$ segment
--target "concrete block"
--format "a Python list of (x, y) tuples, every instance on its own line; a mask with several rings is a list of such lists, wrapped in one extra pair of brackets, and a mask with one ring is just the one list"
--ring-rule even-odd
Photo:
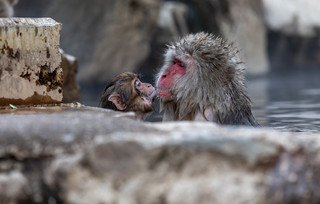
[(63, 72), (60, 65), (61, 61), (61, 55), (59, 51), (60, 32), (62, 25), (50, 18), (2, 18), (0, 21), (0, 105), (4, 105), (13, 104), (18, 105), (25, 104), (43, 104), (58, 103), (62, 102), (63, 92), (62, 94), (63, 76)]

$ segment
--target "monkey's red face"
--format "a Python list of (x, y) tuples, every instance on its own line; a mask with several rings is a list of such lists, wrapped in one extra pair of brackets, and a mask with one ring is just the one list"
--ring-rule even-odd
[(158, 95), (162, 100), (167, 101), (165, 100), (170, 100), (173, 94), (172, 91), (175, 84), (178, 79), (183, 76), (186, 72), (186, 64), (180, 60), (178, 59), (174, 59), (171, 64), (169, 68), (161, 75), (160, 76), (157, 83), (158, 91), (157, 89)]

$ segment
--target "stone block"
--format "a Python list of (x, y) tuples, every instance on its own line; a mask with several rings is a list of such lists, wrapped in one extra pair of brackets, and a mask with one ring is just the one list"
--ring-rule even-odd
[(63, 81), (63, 72), (60, 65), (61, 61), (61, 55), (59, 51), (60, 32), (62, 25), (50, 18), (2, 18), (0, 21), (0, 105), (4, 105), (13, 104), (17, 105), (26, 104), (43, 104), (58, 103), (62, 102), (63, 95), (62, 91)]

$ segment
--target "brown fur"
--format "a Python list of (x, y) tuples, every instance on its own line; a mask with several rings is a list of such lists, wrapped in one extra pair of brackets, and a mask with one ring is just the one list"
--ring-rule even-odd
[(186, 66), (186, 73), (181, 77), (177, 79), (171, 88), (172, 98), (164, 100), (160, 97), (161, 103), (161, 107), (164, 111), (164, 116), (163, 120), (202, 120), (213, 121), (222, 124), (226, 124), (257, 125), (257, 124), (251, 112), (251, 102), (246, 91), (244, 73), (245, 69), (244, 65), (238, 56), (238, 51), (221, 39), (207, 33), (189, 34), (179, 41), (169, 45), (165, 55), (165, 61), (157, 76), (157, 85), (159, 89), (159, 82), (170, 67), (174, 58), (182, 61)]
[[(126, 73), (119, 74), (106, 85), (104, 92), (101, 98), (100, 104), (102, 108), (106, 108), (121, 111), (132, 111), (136, 113), (140, 119), (146, 118), (144, 117), (153, 111), (153, 101), (156, 94), (155, 89), (149, 84), (140, 82), (138, 75), (130, 72), (124, 72)], [(141, 83), (139, 88), (135, 84), (137, 81)], [(113, 100), (112, 96), (118, 97)]]

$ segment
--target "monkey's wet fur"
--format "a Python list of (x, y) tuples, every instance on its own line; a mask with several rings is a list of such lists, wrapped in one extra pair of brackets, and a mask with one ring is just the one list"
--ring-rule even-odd
[(132, 111), (136, 113), (138, 119), (144, 120), (146, 116), (152, 112), (154, 108), (153, 104), (156, 93), (155, 88), (151, 84), (147, 83), (142, 83), (139, 78), (138, 75), (130, 72), (125, 72), (114, 77), (106, 86), (102, 95), (100, 102), (101, 107), (125, 112)]
[(189, 120), (212, 121), (220, 124), (233, 125), (240, 125), (259, 126), (254, 117), (251, 110), (251, 102), (247, 93), (244, 73), (246, 68), (244, 63), (240, 59), (238, 55), (238, 50), (234, 48), (232, 44), (228, 44), (223, 39), (207, 33), (202, 32), (195, 34), (189, 34), (180, 40), (169, 45), (165, 53), (164, 63), (156, 77), (157, 90), (161, 105), (160, 109), (164, 111), (163, 121)]

